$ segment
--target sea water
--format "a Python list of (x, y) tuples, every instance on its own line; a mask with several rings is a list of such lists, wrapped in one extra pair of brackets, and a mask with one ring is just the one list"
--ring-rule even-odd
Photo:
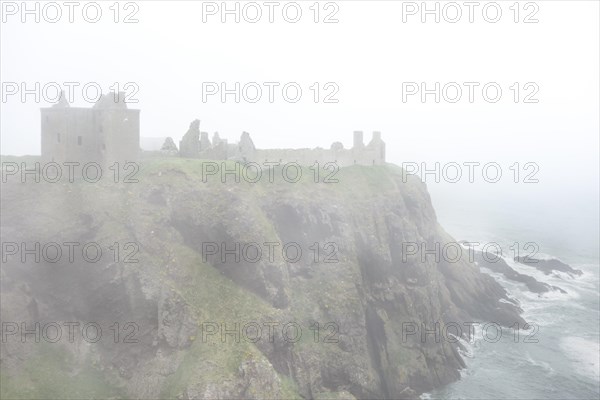
[[(529, 292), (523, 284), (507, 280), (503, 275), (483, 270), (495, 278), (519, 304), (524, 311), (523, 318), (538, 330), (520, 331), (517, 341), (512, 329), (503, 329), (501, 338), (496, 342), (484, 340), (480, 332), (476, 332), (474, 339), (462, 353), (467, 366), (461, 373), (461, 380), (421, 396), (427, 399), (600, 399), (600, 314), (599, 301), (600, 285), (597, 231), (566, 232), (553, 226), (553, 221), (542, 222), (499, 218), (485, 227), (478, 227), (464, 215), (453, 214), (453, 218), (442, 213), (440, 220), (445, 229), (458, 240), (500, 243), (505, 250), (514, 242), (523, 243), (533, 240), (540, 248), (538, 257), (554, 257), (583, 272), (583, 276), (573, 276), (563, 273), (554, 273), (547, 275), (533, 267), (514, 262), (512, 251), (503, 253), (503, 257), (511, 267), (521, 273), (533, 276), (537, 280), (562, 288), (567, 294), (554, 291), (540, 295)], [(588, 227), (598, 223), (597, 214), (588, 216), (593, 219)], [(488, 336), (494, 338), (494, 331), (489, 331)]]

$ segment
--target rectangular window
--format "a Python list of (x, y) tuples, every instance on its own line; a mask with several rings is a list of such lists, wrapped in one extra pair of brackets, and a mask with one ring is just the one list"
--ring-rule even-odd
[(78, 145), (81, 146), (82, 144), (82, 136), (78, 136), (77, 141)]
[(57, 133), (57, 142), (59, 142), (60, 144), (61, 140), (60, 133)]

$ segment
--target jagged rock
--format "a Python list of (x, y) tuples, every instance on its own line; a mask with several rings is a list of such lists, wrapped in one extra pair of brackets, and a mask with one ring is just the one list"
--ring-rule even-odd
[(474, 253), (476, 262), (481, 266), (489, 269), (495, 272), (503, 274), (506, 278), (517, 282), (524, 283), (531, 292), (540, 294), (555, 290), (565, 294), (567, 292), (559, 287), (540, 282), (531, 276), (519, 273), (509, 266), (502, 258), (498, 258), (484, 257), (481, 251), (475, 251)]
[(547, 275), (551, 274), (553, 271), (564, 272), (572, 276), (580, 276), (584, 273), (580, 270), (575, 269), (557, 259), (539, 259), (525, 256), (523, 257), (515, 257), (515, 261), (535, 268), (543, 272)]

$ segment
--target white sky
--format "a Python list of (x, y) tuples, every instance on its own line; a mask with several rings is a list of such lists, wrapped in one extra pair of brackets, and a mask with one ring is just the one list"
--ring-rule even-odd
[[(428, 162), (472, 161), (501, 163), (505, 172), (516, 161), (540, 164), (539, 185), (463, 185), (461, 197), (452, 197), (457, 185), (429, 185), (432, 192), (452, 199), (506, 196), (539, 201), (563, 201), (567, 192), (574, 208), (580, 201), (597, 211), (599, 170), (599, 3), (595, 1), (538, 1), (537, 24), (514, 23), (510, 7), (515, 1), (499, 1), (504, 15), (496, 25), (483, 20), (480, 6), (475, 11), (475, 23), (469, 23), (465, 14), (459, 23), (420, 22), (418, 14), (402, 23), (402, 1), (338, 1), (337, 24), (312, 23), (311, 1), (302, 3), (303, 17), (298, 24), (284, 22), (279, 6), (275, 13), (275, 23), (267, 23), (265, 14), (259, 23), (221, 23), (218, 14), (202, 23), (202, 1), (138, 1), (137, 24), (112, 23), (111, 2), (102, 2), (103, 15), (99, 24), (86, 23), (76, 9), (75, 22), (35, 23), (32, 16), (25, 24), (11, 14), (1, 26), (1, 82), (26, 82), (31, 88), (35, 82), (98, 82), (106, 92), (113, 83), (135, 82), (139, 87), (137, 108), (142, 109), (141, 136), (172, 136), (177, 143), (195, 117), (202, 120), (201, 129), (235, 141), (244, 130), (250, 132), (257, 147), (327, 147), (336, 140), (351, 146), (353, 130), (364, 130), (367, 142), (373, 129), (380, 131), (387, 144), (387, 161), (399, 164), (406, 161)], [(1, 154), (40, 154), (39, 108), (49, 105), (45, 102), (36, 103), (31, 95), (24, 104), (16, 95), (1, 104)], [(255, 104), (212, 101), (202, 103), (202, 82), (245, 82), (298, 82), (304, 90), (301, 102), (286, 104), (279, 95), (274, 104), (263, 101)], [(407, 103), (402, 103), (402, 82), (469, 82), (498, 82), (504, 91), (501, 101), (491, 104), (482, 100), (479, 91), (473, 105), (464, 98), (458, 104), (422, 102), (415, 96)], [(334, 82), (340, 87), (337, 104), (313, 104), (308, 87), (315, 82)], [(534, 82), (540, 87), (537, 104), (513, 103), (509, 87), (515, 82)], [(88, 107), (77, 90), (75, 105)], [(521, 12), (521, 20), (530, 10)]]

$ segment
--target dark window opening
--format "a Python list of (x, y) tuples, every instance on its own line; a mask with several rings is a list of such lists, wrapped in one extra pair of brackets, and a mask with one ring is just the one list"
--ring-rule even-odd
[(77, 141), (77, 143), (80, 147), (82, 144), (82, 136), (78, 136)]

